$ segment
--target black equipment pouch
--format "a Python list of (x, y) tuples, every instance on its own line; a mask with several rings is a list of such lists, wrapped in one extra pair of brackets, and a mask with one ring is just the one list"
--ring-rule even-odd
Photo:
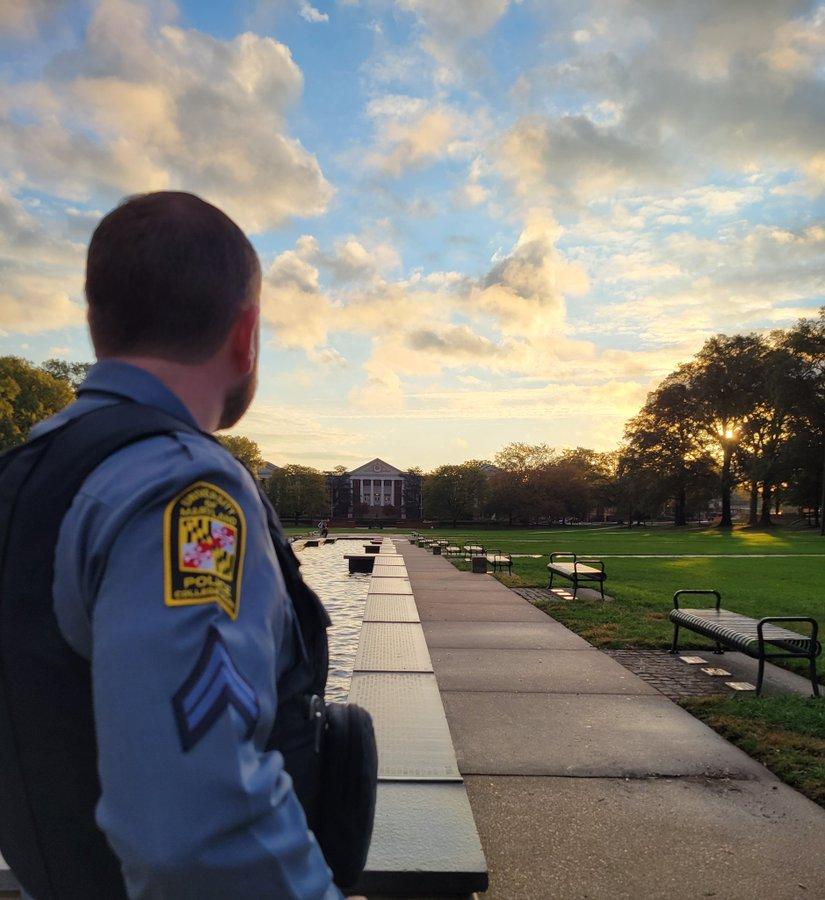
[(327, 702), (324, 709), (323, 739), (320, 749), (322, 787), (315, 833), (338, 886), (343, 889), (352, 887), (364, 869), (371, 839), (375, 813), (378, 767), (377, 747), (372, 719), (368, 712), (355, 704)]

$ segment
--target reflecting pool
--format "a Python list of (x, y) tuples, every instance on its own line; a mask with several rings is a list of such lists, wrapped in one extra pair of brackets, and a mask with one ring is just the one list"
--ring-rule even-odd
[(344, 554), (360, 552), (364, 539), (354, 540), (341, 540), (315, 548), (307, 548), (298, 552), (302, 574), (307, 583), (316, 591), (323, 602), (332, 620), (332, 625), (328, 631), (330, 652), (329, 676), (326, 695), (329, 700), (340, 701), (346, 700), (359, 639), (370, 575), (366, 574), (348, 574), (348, 565)]

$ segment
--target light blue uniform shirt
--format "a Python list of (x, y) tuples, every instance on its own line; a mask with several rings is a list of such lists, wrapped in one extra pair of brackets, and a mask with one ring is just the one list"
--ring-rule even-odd
[[(113, 454), (86, 479), (62, 524), (55, 557), (54, 603), (59, 628), (70, 645), (91, 662), (101, 795), (96, 819), (120, 860), (130, 897), (183, 899), (341, 898), (305, 817), (279, 752), (264, 750), (277, 709), (276, 681), (296, 661), (296, 625), (253, 478), (230, 454), (205, 436), (180, 433), (146, 439)], [(164, 514), (176, 496), (196, 482), (206, 482), (228, 495), (243, 512), (246, 534), (235, 619), (215, 602), (168, 606), (164, 577)], [(35, 436), (100, 406), (125, 398), (156, 407), (197, 427), (181, 401), (149, 372), (120, 362), (104, 361), (92, 367), (75, 403), (35, 429)], [(206, 677), (212, 676), (212, 694), (189, 693), (189, 711), (198, 716), (198, 705), (218, 714), (200, 719), (205, 726), (192, 747), (184, 749), (172, 701), (191, 679), (210, 637), (219, 639), (220, 651)], [(238, 703), (214, 706), (215, 665), (224, 684), (235, 691)]]

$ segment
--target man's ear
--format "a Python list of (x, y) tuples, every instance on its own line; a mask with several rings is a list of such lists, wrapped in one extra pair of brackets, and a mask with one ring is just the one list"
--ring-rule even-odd
[(231, 359), (240, 376), (250, 374), (255, 368), (257, 360), (258, 348), (259, 308), (255, 303), (240, 311), (233, 326), (231, 341)]

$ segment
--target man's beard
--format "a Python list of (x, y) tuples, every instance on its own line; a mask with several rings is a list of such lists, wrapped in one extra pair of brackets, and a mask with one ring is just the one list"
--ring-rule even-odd
[(246, 411), (251, 403), (257, 388), (257, 366), (241, 383), (227, 391), (218, 426), (218, 430), (229, 428), (236, 424)]

